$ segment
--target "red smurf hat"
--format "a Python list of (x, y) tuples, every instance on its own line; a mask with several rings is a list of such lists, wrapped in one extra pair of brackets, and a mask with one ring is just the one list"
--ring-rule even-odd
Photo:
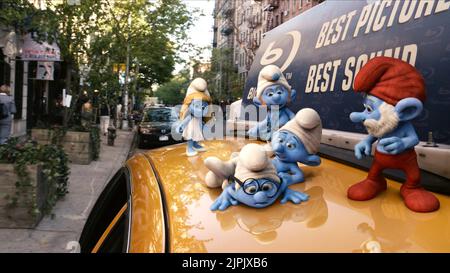
[(424, 103), (426, 96), (424, 80), (420, 73), (410, 64), (398, 59), (389, 57), (375, 57), (367, 62), (360, 70), (355, 79), (353, 88), (355, 92), (364, 92), (379, 98), (387, 103), (395, 106), (399, 100), (409, 97), (417, 98)]

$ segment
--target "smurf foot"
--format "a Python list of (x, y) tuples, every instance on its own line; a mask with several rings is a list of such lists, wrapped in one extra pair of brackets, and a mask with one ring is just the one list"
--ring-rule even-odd
[(347, 195), (349, 199), (357, 201), (364, 201), (372, 199), (378, 195), (378, 194), (387, 189), (387, 183), (385, 179), (381, 177), (374, 179), (366, 178), (366, 179), (358, 183), (351, 186), (348, 190)]
[(196, 141), (193, 141), (193, 148), (198, 152), (203, 152), (207, 151), (207, 149), (201, 145)]
[(405, 205), (411, 210), (415, 212), (421, 212), (425, 213), (428, 212), (432, 212), (438, 210), (440, 206), (439, 200), (431, 193), (427, 191), (421, 187), (410, 187), (404, 183), (400, 190), (401, 196), (403, 197)]
[(188, 140), (186, 151), (186, 155), (190, 157), (192, 156), (196, 156), (198, 153), (194, 147), (194, 141), (190, 140)]

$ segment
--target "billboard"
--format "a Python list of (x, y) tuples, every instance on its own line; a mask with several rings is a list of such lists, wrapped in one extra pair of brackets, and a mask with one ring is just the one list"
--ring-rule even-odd
[(437, 143), (450, 144), (450, 0), (404, 1), (383, 0), (345, 1), (328, 0), (266, 33), (261, 45), (256, 54), (244, 90), (243, 105), (251, 104), (256, 91), (258, 73), (265, 65), (274, 64), (281, 68), (292, 87), (298, 91), (297, 99), (288, 107), (295, 112), (304, 107), (310, 107), (316, 110), (321, 116), (324, 128), (351, 132), (366, 133), (362, 124), (352, 123), (349, 118), (350, 112), (363, 110), (361, 94), (356, 94), (352, 88), (354, 78), (361, 67), (370, 59), (376, 56), (388, 56), (398, 58), (410, 63), (420, 71), (425, 80), (427, 91), (427, 100), (424, 105), (424, 112), (413, 122), (421, 141), (426, 141), (430, 131)]

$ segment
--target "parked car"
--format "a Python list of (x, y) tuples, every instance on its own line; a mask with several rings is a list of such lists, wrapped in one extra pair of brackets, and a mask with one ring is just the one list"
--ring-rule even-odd
[(176, 143), (178, 139), (181, 140), (181, 135), (174, 139), (172, 135), (171, 129), (173, 124), (177, 121), (177, 115), (174, 108), (164, 107), (151, 107), (149, 108), (144, 108), (142, 120), (138, 126), (138, 148), (145, 148), (154, 147)]
[(307, 182), (290, 186), (295, 190), (304, 191), (310, 195), (310, 200), (297, 205), (291, 203), (283, 204), (277, 202), (269, 207), (261, 209), (250, 208), (243, 205), (233, 206), (224, 211), (212, 212), (210, 206), (220, 193), (222, 189), (209, 189), (202, 183), (207, 171), (202, 161), (209, 156), (216, 156), (224, 160), (251, 141), (241, 138), (230, 140), (218, 140), (202, 142), (208, 151), (195, 157), (185, 157), (185, 144), (173, 145), (151, 150), (132, 156), (108, 184), (91, 211), (80, 238), (81, 252), (283, 252), (448, 252), (450, 245), (450, 196), (436, 194), (442, 204), (440, 210), (432, 213), (415, 213), (406, 208), (399, 194), (400, 183), (388, 179), (388, 191), (370, 201), (360, 202), (347, 199), (346, 192), (348, 187), (366, 176), (366, 171), (323, 157), (319, 167), (303, 167)]

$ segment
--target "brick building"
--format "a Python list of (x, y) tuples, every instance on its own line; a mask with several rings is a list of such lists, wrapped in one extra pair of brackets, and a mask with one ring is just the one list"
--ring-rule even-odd
[[(282, 24), (303, 12), (324, 1), (325, 0), (215, 0), (214, 22), (214, 34), (213, 47), (222, 50), (227, 49), (232, 51), (232, 63), (237, 73), (241, 86), (243, 86), (246, 80), (257, 49), (258, 49), (264, 36), (264, 33)], [(217, 79), (223, 80), (224, 78), (219, 71)]]

